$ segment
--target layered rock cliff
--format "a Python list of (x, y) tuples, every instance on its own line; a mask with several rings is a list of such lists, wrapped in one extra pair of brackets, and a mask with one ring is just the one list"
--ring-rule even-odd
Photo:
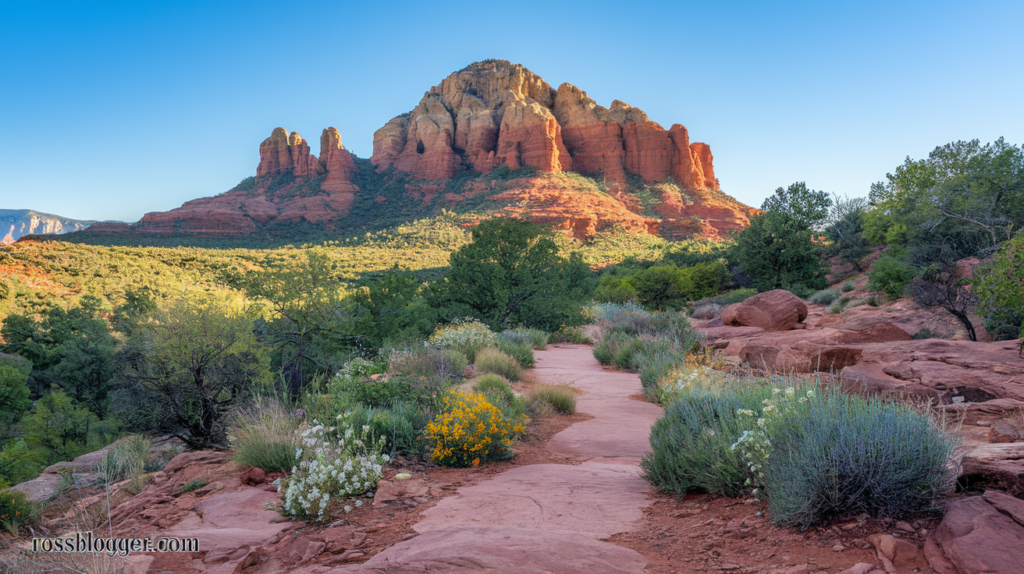
[(570, 171), (601, 176), (608, 182), (626, 182), (628, 172), (648, 182), (659, 182), (672, 178), (688, 189), (718, 189), (709, 146), (701, 143), (690, 144), (687, 128), (677, 124), (667, 130), (653, 121), (641, 110), (615, 100), (608, 109), (597, 104), (582, 90), (565, 82), (556, 90), (525, 67), (496, 59), (473, 64), (453, 74), (427, 92), (413, 111), (394, 118), (375, 133), (372, 163), (380, 169), (392, 165), (420, 180), (443, 180), (468, 167), (484, 173), (502, 164), (512, 169), (531, 167), (547, 172)]
[(97, 222), (82, 220), (76, 220), (60, 216), (37, 212), (32, 210), (0, 210), (0, 244), (10, 244), (24, 236), (29, 235), (63, 234), (83, 230)]

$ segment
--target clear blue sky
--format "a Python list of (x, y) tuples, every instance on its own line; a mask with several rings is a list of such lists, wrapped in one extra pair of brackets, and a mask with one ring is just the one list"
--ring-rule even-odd
[(681, 123), (689, 128), (692, 140), (710, 143), (723, 190), (756, 207), (776, 188), (803, 179), (813, 188), (860, 196), (908, 157), (921, 158), (937, 145), (960, 139), (1024, 141), (1023, 2), (666, 2), (484, 2), (480, 3), (390, 2), (53, 2), (0, 0), (0, 78), (0, 208), (29, 208), (76, 218), (138, 220), (145, 212), (171, 209), (190, 199), (220, 193), (256, 171), (259, 144), (278, 125), (304, 135), (317, 153), (321, 129), (333, 125), (341, 130), (346, 147), (364, 158), (372, 152), (372, 133), (392, 117), (411, 109), (431, 86), (474, 60), (500, 58), (523, 64), (553, 85), (572, 82), (606, 107), (615, 98), (642, 109), (663, 126)]

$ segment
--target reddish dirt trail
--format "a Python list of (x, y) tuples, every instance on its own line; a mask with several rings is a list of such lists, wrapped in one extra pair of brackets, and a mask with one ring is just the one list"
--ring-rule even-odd
[(602, 540), (634, 529), (651, 501), (652, 488), (641, 478), (638, 462), (647, 450), (650, 427), (660, 415), (661, 407), (629, 398), (642, 390), (637, 375), (601, 369), (587, 346), (559, 345), (537, 353), (537, 366), (534, 375), (550, 383), (568, 383), (584, 392), (578, 398), (577, 411), (594, 417), (558, 433), (546, 446), (549, 450), (585, 461), (577, 465), (538, 464), (514, 468), (486, 481), (464, 488), (424, 512), (424, 519), (413, 527), (419, 535), (389, 548), (362, 565), (332, 569), (330, 573), (439, 573), (500, 572), (509, 574), (547, 572), (578, 574), (642, 573), (648, 561), (640, 553)]

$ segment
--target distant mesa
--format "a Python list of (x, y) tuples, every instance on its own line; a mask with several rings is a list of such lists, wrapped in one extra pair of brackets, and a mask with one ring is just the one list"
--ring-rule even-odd
[[(375, 132), (371, 160), (358, 160), (342, 146), (340, 132), (332, 127), (322, 131), (319, 157), (313, 155), (306, 139), (279, 126), (260, 146), (256, 175), (222, 195), (192, 200), (171, 211), (148, 213), (134, 226), (107, 224), (93, 226), (92, 233), (191, 234), (205, 236), (240, 236), (299, 223), (312, 223), (330, 231), (373, 223), (348, 217), (356, 198), (391, 206), (380, 188), (402, 189), (406, 200), (416, 203), (421, 217), (484, 193), (500, 211), (547, 223), (583, 239), (612, 226), (676, 239), (695, 236), (718, 238), (747, 225), (754, 210), (721, 192), (709, 145), (690, 141), (688, 130), (678, 123), (667, 129), (650, 120), (643, 111), (616, 100), (605, 109), (576, 87), (565, 82), (557, 90), (523, 66), (500, 60), (485, 60), (454, 73), (428, 91), (413, 110), (392, 119)], [(603, 194), (580, 194), (560, 174), (583, 173), (601, 182)], [(500, 168), (519, 176), (499, 183), (487, 175)], [(650, 186), (643, 202), (632, 192), (639, 186)], [(450, 186), (457, 175), (459, 189)], [(369, 188), (361, 191), (356, 179)]]
[(96, 223), (95, 221), (70, 219), (66, 217), (38, 212), (33, 210), (0, 210), (0, 233), (4, 234), (0, 240), (0, 244), (10, 244), (27, 235), (39, 235), (62, 234), (83, 230)]

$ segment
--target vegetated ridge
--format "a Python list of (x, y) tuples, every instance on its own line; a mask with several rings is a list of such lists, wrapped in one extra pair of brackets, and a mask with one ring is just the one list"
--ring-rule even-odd
[(678, 123), (666, 130), (640, 110), (617, 100), (605, 109), (568, 82), (555, 89), (525, 67), (500, 60), (485, 60), (454, 73), (429, 90), (414, 109), (391, 120), (375, 133), (372, 158), (359, 159), (343, 147), (339, 131), (331, 126), (322, 132), (319, 158), (311, 154), (307, 141), (300, 134), (277, 127), (261, 145), (257, 174), (219, 196), (192, 200), (171, 211), (147, 213), (136, 225), (102, 223), (91, 228), (90, 235), (121, 235), (234, 237), (258, 235), (277, 238), (292, 237), (313, 231), (335, 233), (376, 229), (449, 210), (466, 213), (517, 215), (553, 226), (583, 240), (598, 231), (613, 228), (677, 239), (689, 237), (718, 238), (746, 226), (754, 210), (721, 192), (709, 145), (690, 142), (687, 129)]
[(43, 213), (32, 210), (10, 210), (0, 209), (0, 244), (9, 244), (26, 235), (63, 234), (83, 230), (97, 222), (85, 220), (77, 220), (55, 215)]

